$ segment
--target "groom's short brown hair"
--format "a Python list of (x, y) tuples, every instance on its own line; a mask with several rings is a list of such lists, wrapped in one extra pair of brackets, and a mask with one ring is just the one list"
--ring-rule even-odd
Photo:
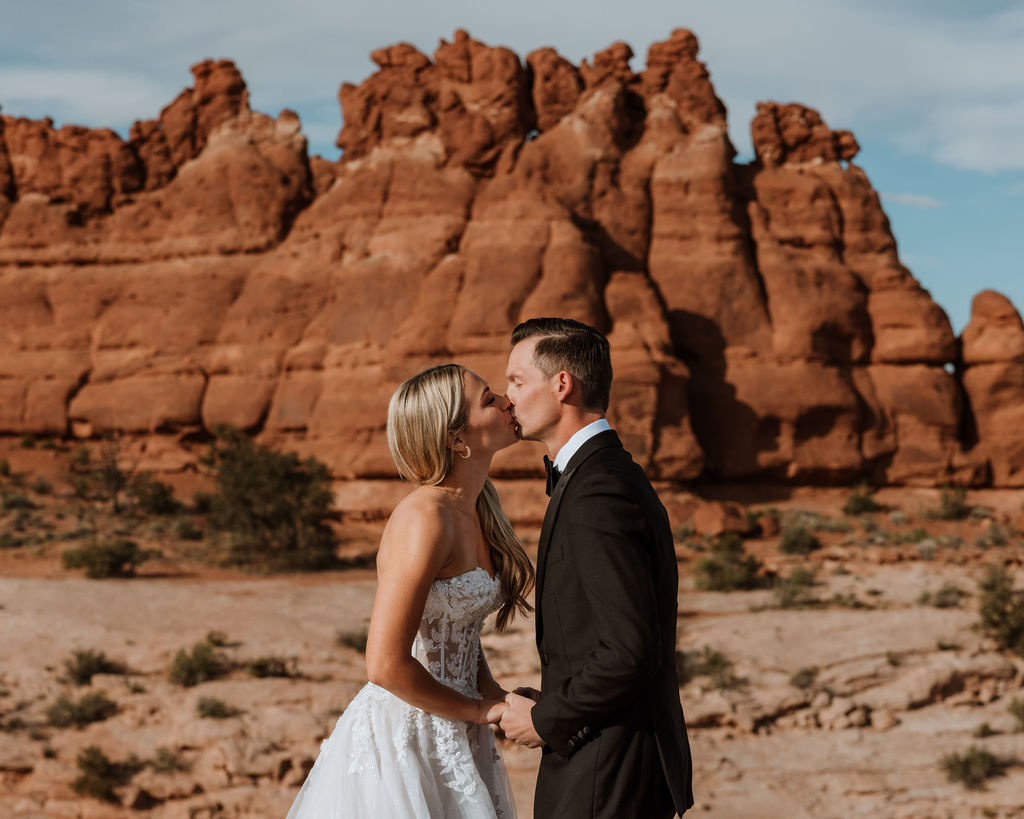
[(513, 346), (527, 339), (538, 338), (534, 351), (534, 364), (549, 378), (559, 371), (566, 371), (580, 384), (585, 409), (607, 411), (612, 380), (612, 369), (609, 344), (605, 336), (592, 326), (575, 320), (563, 318), (533, 318), (521, 323), (513, 330), (511, 342)]

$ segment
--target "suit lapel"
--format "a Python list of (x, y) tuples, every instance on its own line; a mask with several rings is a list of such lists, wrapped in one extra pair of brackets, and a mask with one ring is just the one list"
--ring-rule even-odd
[(537, 570), (535, 599), (536, 617), (539, 640), (541, 627), (541, 604), (543, 587), (546, 570), (547, 557), (556, 521), (564, 494), (576, 471), (591, 454), (607, 446), (621, 446), (618, 436), (612, 429), (600, 433), (587, 440), (571, 458), (559, 480), (551, 496), (546, 510), (538, 545)]

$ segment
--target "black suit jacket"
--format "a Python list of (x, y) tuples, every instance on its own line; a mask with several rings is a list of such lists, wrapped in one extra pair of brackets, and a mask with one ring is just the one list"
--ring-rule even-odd
[(650, 819), (681, 814), (693, 805), (691, 759), (679, 696), (675, 662), (678, 574), (668, 515), (640, 467), (635, 464), (613, 430), (594, 435), (573, 455), (552, 494), (539, 540), (536, 594), (537, 645), (542, 665), (542, 695), (532, 712), (535, 728), (545, 742), (535, 799), (535, 817), (640, 817)]

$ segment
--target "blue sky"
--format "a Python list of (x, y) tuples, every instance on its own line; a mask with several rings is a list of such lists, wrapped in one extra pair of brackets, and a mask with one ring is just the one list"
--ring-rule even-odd
[(972, 295), (985, 288), (998, 289), (1024, 310), (1024, 267), (1016, 239), (1024, 219), (1024, 3), (1019, 0), (765, 0), (616, 0), (519, 0), (501, 5), (478, 0), (378, 0), (374, 4), (306, 0), (5, 0), (0, 40), (0, 105), (6, 114), (112, 128), (125, 136), (133, 119), (152, 118), (191, 81), (190, 64), (207, 57), (235, 59), (247, 81), (253, 107), (274, 115), (285, 106), (299, 112), (313, 151), (335, 158), (333, 143), (341, 123), (337, 92), (341, 81), (359, 82), (374, 70), (368, 54), (380, 46), (407, 40), (428, 54), (460, 26), (485, 43), (508, 46), (521, 55), (550, 44), (575, 63), (619, 39), (635, 49), (634, 69), (641, 70), (649, 43), (667, 38), (674, 27), (688, 27), (697, 34), (716, 89), (729, 109), (731, 135), (743, 159), (750, 156), (749, 123), (758, 100), (800, 102), (819, 110), (831, 127), (852, 129), (863, 149), (854, 161), (865, 169), (881, 196), (899, 245), (902, 260), (947, 311), (957, 332), (967, 323)]

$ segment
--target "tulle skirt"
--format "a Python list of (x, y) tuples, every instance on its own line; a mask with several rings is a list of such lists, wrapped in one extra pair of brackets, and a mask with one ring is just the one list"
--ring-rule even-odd
[(413, 707), (371, 682), (358, 693), (321, 747), (319, 755), (287, 815), (287, 819), (511, 819), (516, 816), (509, 781), (490, 726), (438, 717)]

